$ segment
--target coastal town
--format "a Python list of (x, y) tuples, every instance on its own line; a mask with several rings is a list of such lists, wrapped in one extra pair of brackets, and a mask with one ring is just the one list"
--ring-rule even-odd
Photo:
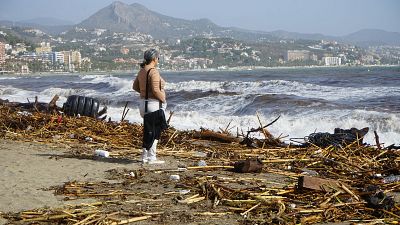
[(400, 46), (383, 46), (363, 47), (334, 41), (324, 40), (282, 39), (249, 42), (209, 35), (184, 39), (175, 39), (161, 40), (154, 38), (150, 35), (139, 32), (119, 33), (104, 29), (88, 29), (76, 27), (73, 29), (55, 36), (46, 33), (38, 29), (2, 26), (0, 30), (0, 74), (25, 74), (45, 72), (60, 73), (116, 71), (129, 71), (138, 67), (144, 50), (150, 48), (158, 48), (161, 53), (160, 68), (173, 71), (188, 70), (203, 70), (212, 69), (221, 70), (233, 68), (245, 69), (305, 66), (342, 66), (387, 65), (398, 65), (400, 60)]

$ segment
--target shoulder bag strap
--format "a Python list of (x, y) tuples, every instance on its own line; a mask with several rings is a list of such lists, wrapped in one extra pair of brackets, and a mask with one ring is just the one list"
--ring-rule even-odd
[(147, 72), (146, 79), (146, 84), (145, 99), (145, 113), (147, 113), (148, 109), (148, 100), (147, 102), (148, 98), (148, 85), (149, 87), (148, 80), (149, 75), (150, 71), (154, 68), (150, 68)]

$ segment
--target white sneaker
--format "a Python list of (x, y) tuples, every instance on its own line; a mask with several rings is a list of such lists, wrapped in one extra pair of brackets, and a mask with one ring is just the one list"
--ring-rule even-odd
[(142, 149), (141, 162), (144, 164), (148, 163), (149, 160), (148, 155), (148, 150), (145, 148)]
[(164, 164), (165, 162), (166, 161), (158, 160), (150, 160), (149, 159), (148, 164)]

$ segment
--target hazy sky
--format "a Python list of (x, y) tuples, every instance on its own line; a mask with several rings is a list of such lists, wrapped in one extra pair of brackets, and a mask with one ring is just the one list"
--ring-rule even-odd
[[(130, 4), (136, 2), (142, 4), (152, 10), (168, 16), (187, 19), (207, 18), (221, 26), (232, 26), (254, 30), (271, 31), (280, 29), (290, 31), (308, 33), (321, 33), (329, 35), (343, 35), (366, 28), (375, 28), (390, 31), (400, 32), (400, 0), (273, 0), (156, 0), (120, 0)], [(51, 17), (70, 21), (78, 23), (97, 11), (111, 4), (114, 0), (0, 0), (0, 19), (16, 21), (40, 17)]]

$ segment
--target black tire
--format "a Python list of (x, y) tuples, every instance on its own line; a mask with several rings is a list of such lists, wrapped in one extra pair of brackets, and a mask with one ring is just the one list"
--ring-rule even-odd
[(87, 98), (83, 96), (79, 96), (78, 101), (78, 105), (77, 109), (76, 114), (83, 115), (84, 111), (84, 109), (85, 103)]
[(95, 99), (94, 98), (92, 104), (91, 117), (97, 118), (99, 107), (99, 101)]
[(92, 105), (93, 99), (91, 98), (86, 98), (84, 109), (84, 111), (82, 115), (85, 116), (89, 116), (91, 115)]
[(70, 108), (71, 108), (70, 104), (71, 100), (71, 96), (69, 96), (67, 100), (63, 105), (63, 111), (66, 115), (70, 115)]
[(86, 116), (90, 117), (97, 118), (98, 114), (99, 106), (99, 101), (95, 99), (88, 97), (74, 95), (67, 97), (67, 102), (63, 104), (63, 109), (65, 114), (71, 116), (75, 116), (79, 114), (82, 116)]
[(70, 114), (71, 116), (75, 116), (77, 115), (77, 111), (79, 102), (79, 96), (70, 96), (72, 97), (71, 99), (71, 103)]

